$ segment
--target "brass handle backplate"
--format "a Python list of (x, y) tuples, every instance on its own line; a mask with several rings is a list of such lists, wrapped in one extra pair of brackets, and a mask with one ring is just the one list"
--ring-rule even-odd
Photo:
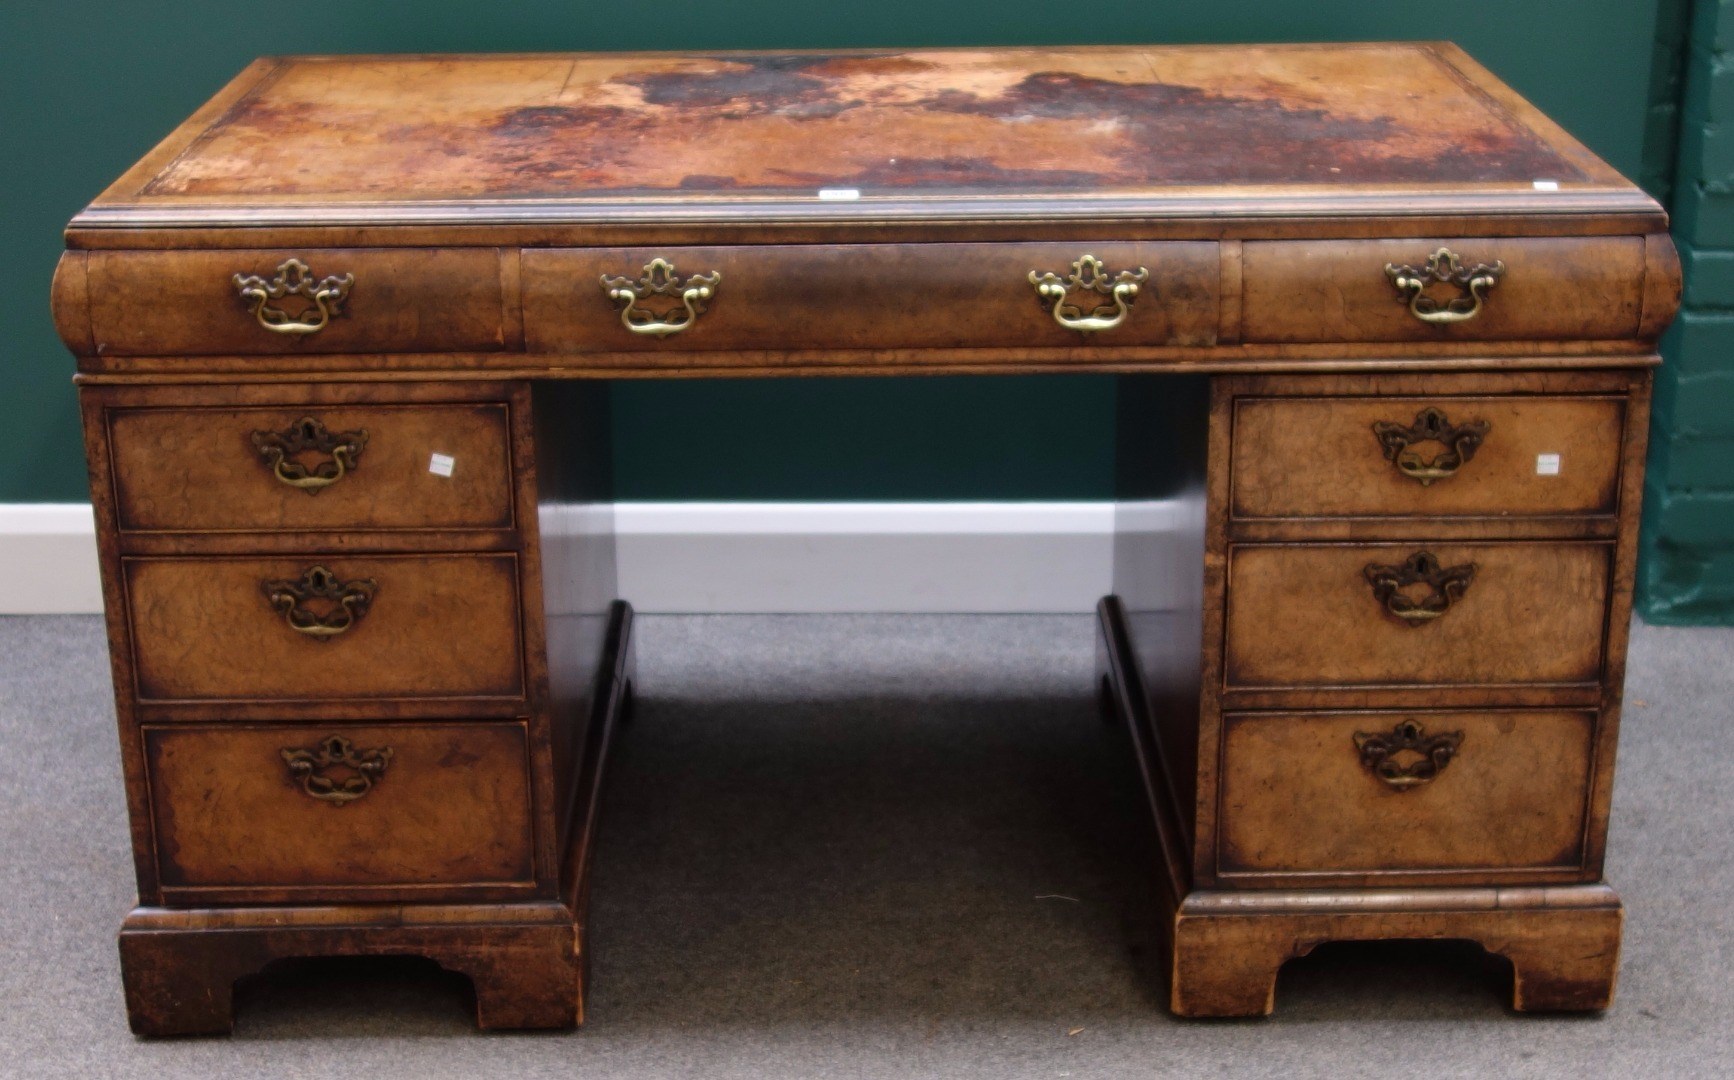
[[(1505, 273), (1505, 263), (1464, 265), (1460, 256), (1443, 247), (1432, 254), (1422, 267), (1386, 263), (1385, 273), (1415, 318), (1430, 324), (1449, 324), (1469, 321), (1479, 314), (1490, 290), (1498, 283)], [(1425, 293), (1426, 285), (1434, 282), (1457, 286), (1463, 293), (1442, 304)]]
[[(1477, 570), (1473, 562), (1444, 569), (1432, 553), (1423, 551), (1412, 555), (1401, 565), (1368, 564), (1364, 569), (1365, 578), (1372, 587), (1375, 598), (1382, 604), (1387, 613), (1410, 626), (1418, 626), (1442, 617), (1465, 594)], [(1405, 591), (1423, 584), (1428, 590), (1419, 597)]]
[(1390, 732), (1355, 732), (1353, 738), (1362, 765), (1388, 786), (1403, 791), (1428, 783), (1435, 779), (1456, 756), (1463, 740), (1461, 731), (1427, 735), (1421, 724), (1413, 720), (1405, 720), (1396, 724)]
[[(313, 495), (342, 479), (356, 464), (367, 443), (367, 429), (335, 433), (330, 432), (322, 422), (312, 417), (304, 417), (283, 431), (256, 430), (251, 433), (251, 441), (276, 478), (284, 484)], [(307, 453), (323, 454), (330, 458), (310, 467), (299, 460), (298, 455)]]
[[(341, 314), (354, 282), (353, 274), (331, 275), (316, 281), (308, 265), (292, 257), (277, 267), (275, 276), (269, 280), (257, 275), (234, 274), (232, 279), (241, 299), (262, 327), (272, 332), (293, 335), (308, 335), (321, 331), (334, 316)], [(292, 298), (300, 302), (292, 304), (283, 303)]]
[(284, 748), (279, 751), (287, 765), (291, 778), (311, 797), (339, 808), (368, 794), (386, 770), (393, 756), (392, 747), (357, 751), (348, 739), (332, 734), (313, 748)]
[[(1116, 328), (1128, 317), (1130, 304), (1135, 300), (1150, 271), (1144, 267), (1122, 271), (1110, 277), (1105, 270), (1103, 262), (1091, 254), (1086, 254), (1072, 264), (1070, 274), (1063, 278), (1051, 272), (1030, 271), (1027, 276), (1041, 298), (1046, 301), (1056, 322), (1067, 329), (1083, 332), (1100, 332)], [(1073, 293), (1093, 293), (1089, 309), (1068, 299)], [(1094, 300), (1098, 297), (1107, 297), (1107, 303)]]
[[(1376, 422), (1371, 426), (1387, 458), (1401, 473), (1425, 486), (1455, 475), (1459, 468), (1473, 457), (1490, 430), (1490, 423), (1479, 420), (1460, 425), (1453, 425), (1441, 409), (1429, 407), (1418, 412), (1412, 425), (1389, 422)], [(1444, 448), (1432, 457), (1425, 457), (1414, 448), (1417, 444), (1437, 443)]]
[(377, 583), (371, 579), (344, 581), (325, 566), (315, 565), (304, 572), (299, 579), (266, 580), (262, 587), (272, 606), (283, 615), (286, 623), (293, 630), (322, 642), (350, 630), (369, 609), (377, 590)]
[[(643, 267), (642, 276), (635, 280), (622, 276), (601, 275), (601, 286), (609, 299), (619, 306), (619, 315), (624, 326), (634, 333), (663, 337), (687, 330), (705, 311), (720, 282), (720, 272), (698, 273), (683, 279), (676, 276), (674, 265), (661, 258), (656, 258)], [(642, 305), (652, 297), (679, 299), (681, 306), (660, 312)]]

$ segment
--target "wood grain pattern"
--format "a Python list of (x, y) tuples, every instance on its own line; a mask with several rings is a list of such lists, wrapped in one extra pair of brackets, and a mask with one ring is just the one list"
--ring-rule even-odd
[[(145, 737), (158, 854), (165, 893), (179, 903), (223, 900), (298, 902), (405, 899), (435, 891), (446, 896), (503, 896), (535, 886), (528, 733), (524, 723), (387, 725), (336, 724), (317, 727), (231, 725), (147, 727)], [(390, 749), (390, 762), (366, 794), (344, 806), (321, 802), (303, 792), (285, 766), (282, 749), (312, 749), (331, 734), (348, 738), (357, 749)]]
[[(110, 355), (313, 354), (391, 350), (486, 351), (504, 347), (503, 292), (499, 252), (488, 248), (413, 249), (403, 250), (345, 248), (152, 252), (104, 252), (91, 255), (87, 272), (94, 351)], [(341, 312), (314, 334), (282, 334), (263, 328), (242, 300), (232, 279), (237, 274), (274, 279), (280, 266), (293, 257), (308, 266), (314, 279), (353, 274), (355, 281)]]
[[(289, 703), (400, 698), (520, 698), (526, 692), (519, 620), (518, 559), (510, 554), (329, 557), (311, 553), (295, 558), (127, 558), (123, 566), (139, 699), (146, 701), (251, 700)], [(295, 633), (267, 599), (262, 582), (298, 578), (313, 564), (325, 565), (342, 580), (375, 580), (379, 589), (366, 614), (341, 636), (322, 640)]]
[[(1412, 398), (1382, 397), (1240, 397), (1235, 403), (1231, 512), (1234, 518), (1369, 517), (1542, 517), (1550, 515), (1613, 515), (1617, 510), (1625, 410), (1625, 397), (1451, 396)], [(1453, 425), (1486, 423), (1489, 429), (1472, 456), (1451, 476), (1425, 485), (1402, 473), (1388, 458), (1373, 428), (1380, 422), (1412, 427), (1419, 413), (1430, 408), (1442, 410)], [(1435, 440), (1414, 445), (1424, 460), (1432, 460), (1449, 449)], [(1557, 456), (1557, 473), (1542, 472), (1542, 456)]]
[[(1247, 342), (1342, 342), (1638, 338), (1643, 304), (1645, 245), (1641, 237), (1517, 239), (1484, 238), (1342, 241), (1315, 243), (1249, 242), (1244, 245), (1243, 336)], [(1432, 325), (1416, 318), (1384, 272), (1387, 264), (1422, 266), (1440, 247), (1448, 247), (1468, 265), (1503, 262), (1506, 269), (1477, 316), (1465, 322)], [(1444, 300), (1463, 295), (1458, 286), (1430, 285), (1427, 293)]]
[[(684, 367), (694, 351), (805, 349), (946, 349), (966, 347), (1051, 348), (1139, 345), (1209, 346), (1215, 343), (1220, 276), (1217, 246), (1208, 243), (1078, 244), (856, 245), (550, 250), (524, 251), (524, 298), (527, 346), (531, 353), (664, 353)], [(598, 281), (604, 275), (637, 278), (657, 256), (672, 262), (678, 274), (721, 273), (715, 297), (688, 330), (660, 338), (629, 332)], [(1073, 263), (1087, 253), (1104, 261), (1108, 274), (1143, 268), (1150, 274), (1121, 326), (1097, 334), (1061, 328), (1028, 279), (1030, 271), (1070, 275)], [(1093, 307), (1108, 298), (1078, 290), (1071, 301)], [(657, 314), (681, 305), (664, 300)]]
[[(1594, 713), (1505, 711), (1464, 713), (1404, 712), (1230, 714), (1224, 722), (1218, 862), (1223, 879), (1256, 876), (1266, 885), (1277, 878), (1314, 878), (1294, 884), (1325, 884), (1328, 875), (1364, 874), (1368, 885), (1400, 885), (1416, 871), (1474, 869), (1487, 883), (1581, 876), (1586, 802), (1593, 760)], [(1396, 724), (1413, 719), (1428, 734), (1462, 734), (1456, 754), (1431, 782), (1401, 790), (1388, 786), (1363, 765), (1354, 737), (1358, 733), (1389, 733)]]
[[(508, 404), (501, 402), (321, 406), (291, 402), (264, 406), (183, 408), (121, 408), (107, 414), (119, 527), (130, 532), (232, 532), (411, 529), (512, 529), (514, 524)], [(306, 416), (321, 422), (330, 433), (367, 432), (364, 450), (340, 480), (312, 494), (280, 482), (251, 439), (253, 433), (287, 431)], [(434, 453), (454, 459), (449, 477), (430, 470)], [(304, 466), (332, 460), (330, 454), (301, 454)]]
[[(1231, 687), (1434, 686), (1444, 684), (1596, 683), (1600, 676), (1612, 554), (1610, 544), (1539, 542), (1531, 543), (1360, 545), (1238, 545), (1231, 549), (1225, 627), (1225, 685)], [(1445, 568), (1472, 563), (1477, 568), (1466, 595), (1435, 621), (1414, 627), (1391, 617), (1374, 595), (1363, 571), (1368, 564), (1397, 565), (1419, 550), (1431, 551)]]

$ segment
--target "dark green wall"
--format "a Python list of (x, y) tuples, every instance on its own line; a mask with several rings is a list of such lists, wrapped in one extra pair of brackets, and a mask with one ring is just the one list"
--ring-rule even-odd
[[(1263, 0), (1058, 7), (1050, 0), (1009, 0), (977, 5), (908, 0), (668, 0), (638, 4), (424, 0), (412, 3), (244, 4), (190, 0), (158, 5), (89, 0), (6, 4), (0, 19), (0, 196), (0, 434), (0, 502), (80, 500), (86, 496), (68, 358), (52, 331), (47, 309), (48, 285), (66, 219), (253, 57), (265, 53), (533, 50), (1448, 38), (1457, 41), (1630, 176), (1642, 174), (1653, 80), (1656, 0), (1505, 0), (1501, 3), (1406, 5), (1385, 0)], [(617, 479), (622, 497), (659, 499), (1098, 498), (1111, 495), (1111, 388), (1106, 378), (1049, 378), (627, 384), (618, 390)]]
[(1657, 377), (1638, 581), (1638, 609), (1648, 621), (1679, 624), (1734, 623), (1734, 127), (1734, 0), (1673, 0), (1679, 8), (1675, 22), (1684, 47), (1677, 52), (1684, 77), (1677, 107), (1679, 119), (1674, 190), (1674, 237), (1680, 248), (1686, 283), (1682, 314), (1662, 343), (1664, 363)]

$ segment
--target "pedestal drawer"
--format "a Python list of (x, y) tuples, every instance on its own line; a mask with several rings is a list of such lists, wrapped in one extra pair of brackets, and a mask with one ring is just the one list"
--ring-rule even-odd
[(1531, 542), (1444, 545), (1342, 544), (1238, 545), (1230, 551), (1224, 672), (1227, 689), (1595, 683), (1601, 671), (1612, 545), (1600, 542)]
[(260, 407), (117, 408), (105, 412), (118, 526), (126, 531), (268, 531), (390, 529), (505, 529), (514, 527), (509, 406), (503, 402), (462, 402), (443, 404), (306, 406), (290, 403)]
[[(529, 351), (610, 352), (660, 350), (677, 357), (684, 350), (771, 350), (1178, 345), (1213, 345), (1218, 328), (1221, 272), (1217, 245), (1206, 242), (820, 245), (526, 250), (523, 254), (524, 324)], [(1071, 307), (1067, 318), (1085, 330), (1063, 327), (1029, 276), (1053, 273)], [(1114, 295), (1122, 274), (1135, 277), (1136, 294)]]
[(505, 346), (505, 295), (500, 252), (493, 248), (410, 248), (406, 249), (326, 249), (146, 251), (103, 251), (90, 254), (87, 281), (92, 342), (98, 355), (190, 356), (301, 353), (493, 351)]
[(1321, 517), (1610, 515), (1616, 513), (1626, 411), (1624, 396), (1460, 396), (1426, 397), (1239, 398), (1235, 401), (1231, 509), (1236, 519)]
[(125, 558), (122, 564), (138, 698), (144, 703), (172, 701), (348, 701), (395, 698), (522, 698), (524, 689), (516, 554), (488, 554), (242, 558)]
[(150, 726), (143, 735), (160, 880), (165, 890), (275, 890), (295, 893), (296, 900), (339, 899), (357, 891), (530, 887), (535, 880), (527, 728), (522, 722), (354, 726), (206, 725)]
[[(1614, 339), (1640, 336), (1645, 266), (1645, 239), (1631, 236), (1567, 238), (1423, 238), (1396, 240), (1247, 242), (1243, 249), (1243, 340), (1250, 343), (1375, 342), (1467, 340)], [(1405, 287), (1399, 278), (1423, 285)]]
[(1391, 873), (1406, 871), (1487, 869), (1571, 871), (1582, 867), (1587, 794), (1593, 769), (1594, 712), (1489, 711), (1485, 712), (1368, 712), (1348, 714), (1230, 714), (1224, 717), (1218, 860), (1222, 874)]

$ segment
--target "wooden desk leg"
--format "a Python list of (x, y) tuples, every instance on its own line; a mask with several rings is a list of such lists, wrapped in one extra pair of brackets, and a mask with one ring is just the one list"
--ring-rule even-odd
[(1170, 1006), (1177, 1015), (1192, 1017), (1260, 1016), (1273, 1011), (1279, 967), (1329, 941), (1376, 940), (1469, 940), (1513, 965), (1512, 1008), (1525, 1012), (1603, 1010), (1611, 1004), (1617, 973), (1622, 913), (1615, 893), (1604, 884), (1543, 889), (1476, 889), (1427, 891), (1301, 892), (1270, 893), (1247, 905), (1243, 894), (1202, 890), (1189, 895), (1171, 925)]
[[(232, 1030), (234, 985), (239, 978), (259, 972), (273, 961), (290, 957), (420, 955), (472, 980), (479, 1028), (570, 1028), (580, 1023), (583, 976), (577, 933), (570, 911), (560, 904), (546, 904), (533, 914), (540, 926), (460, 921), (451, 909), (405, 910), (407, 918), (452, 919), (448, 923), (406, 927), (368, 924), (379, 915), (364, 909), (267, 911), (254, 918), (229, 911), (138, 909), (128, 920), (120, 938), (123, 981), (132, 1031), (147, 1036), (222, 1034)], [(352, 916), (356, 925), (322, 926), (310, 919)], [(295, 919), (300, 925), (263, 925), (282, 918)], [(487, 919), (484, 908), (470, 913)]]

